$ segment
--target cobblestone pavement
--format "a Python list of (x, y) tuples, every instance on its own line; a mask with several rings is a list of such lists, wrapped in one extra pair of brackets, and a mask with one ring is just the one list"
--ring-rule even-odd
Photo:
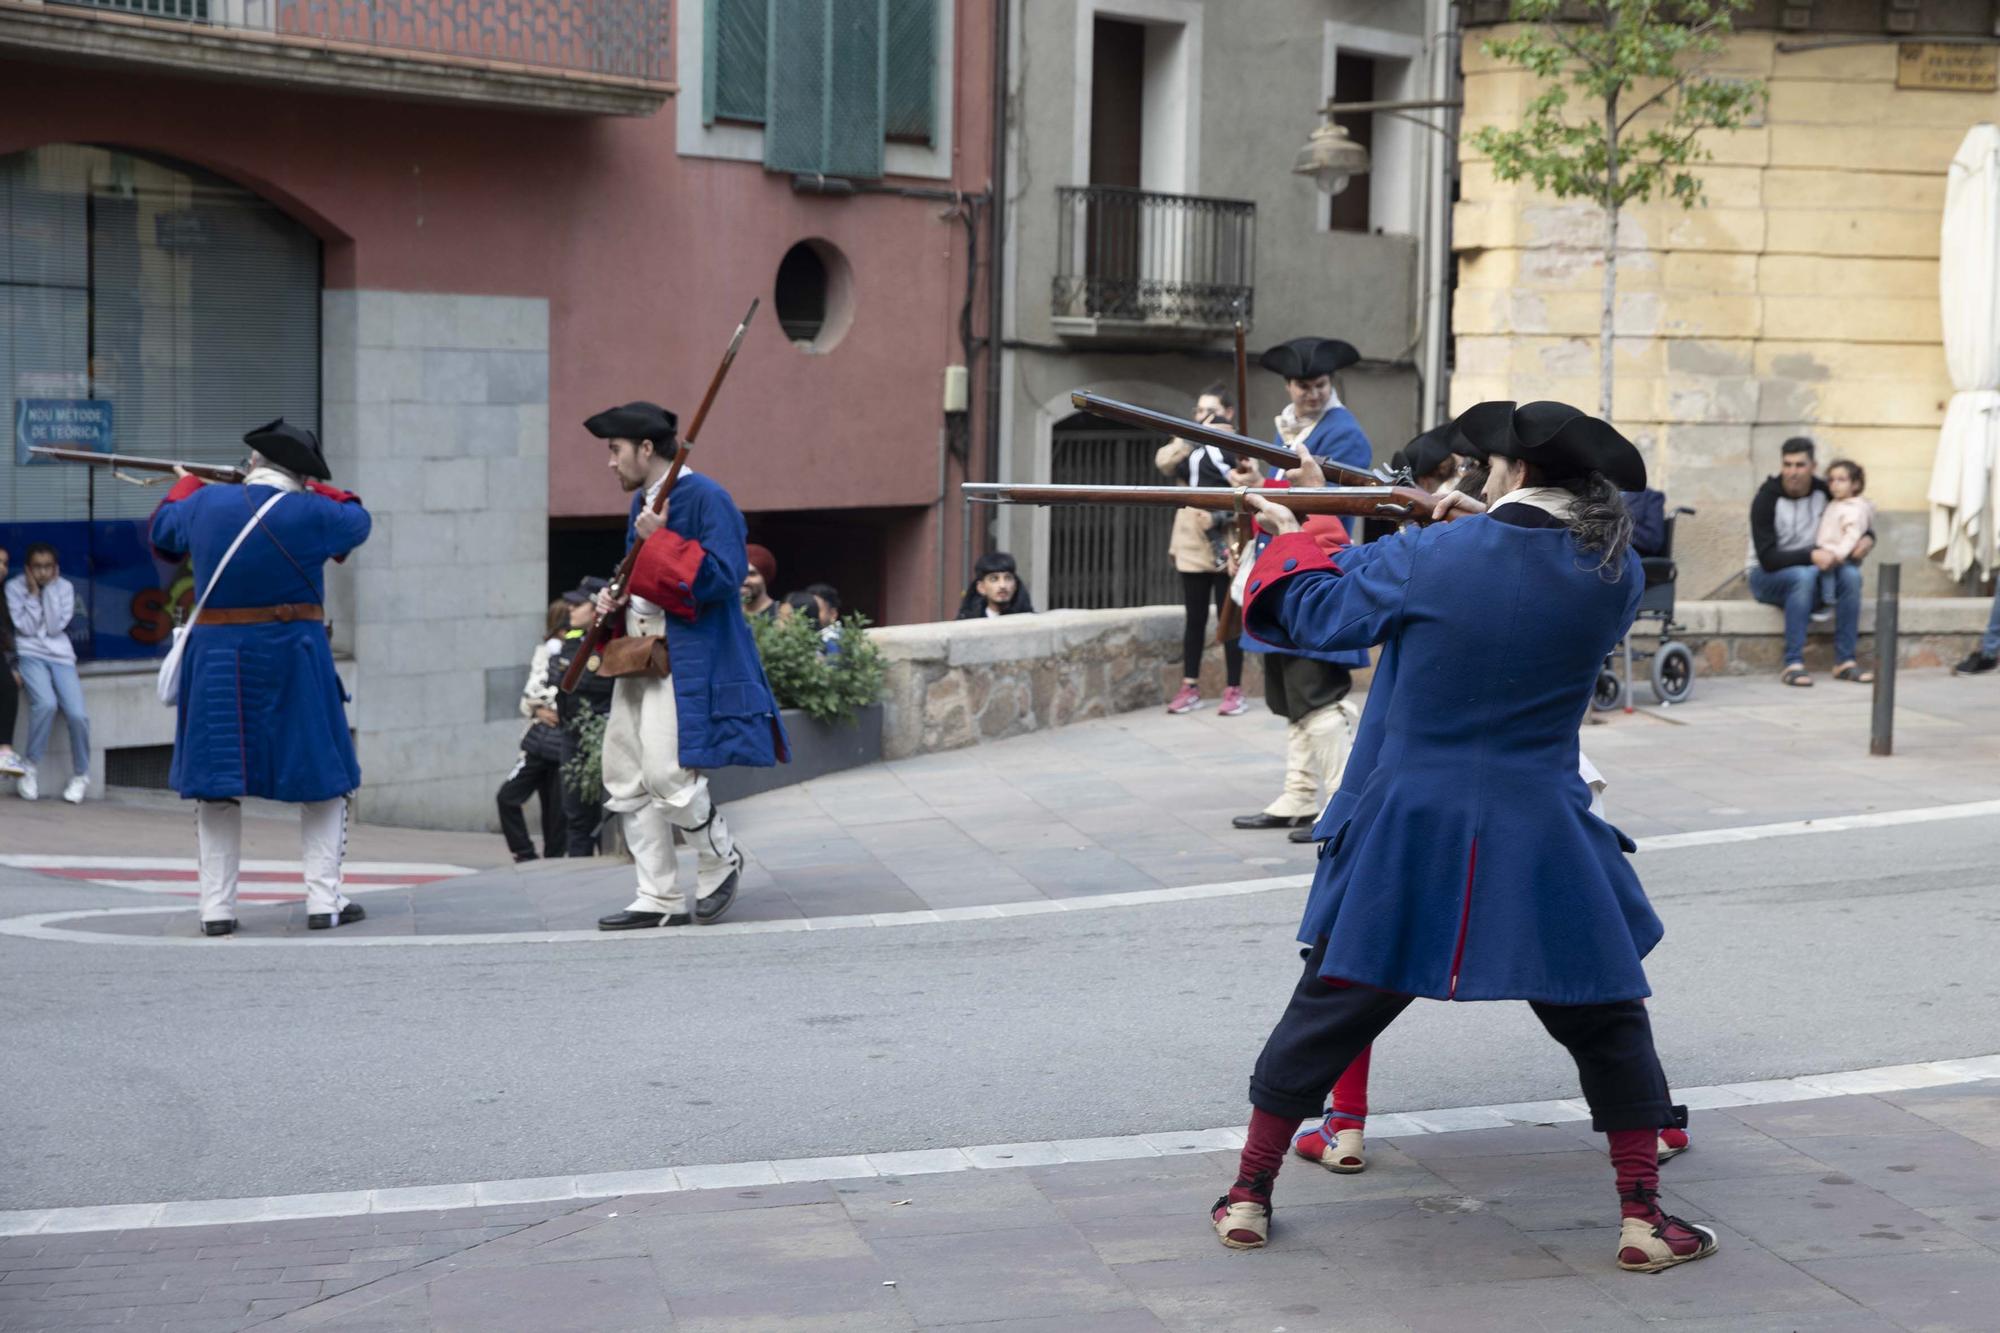
[(179, 1333), (311, 1328), (357, 1333), (615, 1333), (622, 1330), (1290, 1330), (1591, 1330), (1650, 1327), (1693, 1333), (1799, 1330), (1991, 1330), (2000, 1300), (2000, 1082), (1697, 1111), (1693, 1151), (1663, 1167), (1666, 1207), (1718, 1230), (1718, 1255), (1661, 1275), (1622, 1274), (1613, 1264), (1615, 1206), (1601, 1140), (1580, 1124), (1534, 1125), (1372, 1141), (1367, 1174), (1337, 1178), (1294, 1160), (1281, 1178), (1272, 1246), (1262, 1253), (1228, 1253), (1214, 1241), (1204, 1210), (1229, 1177), (1232, 1155), (1215, 1152), (918, 1176), (764, 1184), (598, 1200), (151, 1230), (20, 1236), (0, 1241), (0, 1327), (11, 1330), (99, 1327)]

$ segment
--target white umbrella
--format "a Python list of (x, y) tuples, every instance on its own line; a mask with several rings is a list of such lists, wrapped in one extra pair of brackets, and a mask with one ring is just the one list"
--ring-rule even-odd
[(1940, 307), (1946, 356), (1954, 390), (1941, 431), (1928, 496), (1932, 508), (1928, 555), (1941, 559), (1946, 573), (1957, 580), (1976, 564), (1990, 575), (2000, 557), (2000, 381), (2000, 129), (1983, 122), (1970, 128), (1951, 163), (1941, 230)]

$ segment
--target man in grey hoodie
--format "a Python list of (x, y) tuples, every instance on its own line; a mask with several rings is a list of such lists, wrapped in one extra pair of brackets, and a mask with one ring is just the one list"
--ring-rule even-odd
[(54, 548), (44, 542), (27, 547), (24, 572), (5, 582), (5, 599), (14, 629), (17, 666), (29, 704), (29, 730), (16, 792), (25, 800), (39, 798), (38, 766), (46, 751), (57, 710), (65, 716), (71, 744), (73, 775), (63, 790), (64, 800), (79, 804), (88, 792), (90, 751), (89, 726), (74, 648), (65, 632), (75, 614), (75, 588), (61, 576)]

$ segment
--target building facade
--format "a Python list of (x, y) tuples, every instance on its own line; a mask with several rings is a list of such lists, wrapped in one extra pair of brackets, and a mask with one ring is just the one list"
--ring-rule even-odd
[(0, 24), (0, 379), (18, 441), (0, 472), (0, 544), (54, 539), (89, 611), (78, 628), (106, 777), (143, 786), (162, 773), (171, 717), (142, 701), (186, 572), (156, 567), (137, 537), (156, 497), (92, 470), (28, 461), (22, 440), (87, 414), (93, 447), (208, 461), (241, 459), (243, 430), (279, 414), (320, 430), (335, 472), (376, 514), (373, 540), (330, 581), (335, 647), (352, 682), (367, 818), (406, 824), (483, 828), (521, 727), (513, 703), (552, 591), (616, 563), (627, 509), (581, 419), (614, 402), (651, 397), (690, 417), (734, 324), (755, 296), (764, 304), (692, 462), (727, 485), (781, 565), (781, 589), (825, 578), (877, 620), (930, 620), (956, 597), (957, 486), (980, 439), (994, 14), (985, 0), (799, 1), (774, 23), (769, 0), (402, 0), (394, 5), (308, 4), (300, 0), (4, 1)]
[[(1450, 55), (1432, 35), (1447, 31), (1448, 4), (1389, 5), (1307, 0), (1015, 0), (1010, 65), (999, 480), (1159, 483), (1151, 458), (1161, 440), (1073, 414), (1068, 394), (1081, 388), (1187, 416), (1204, 385), (1233, 379), (1233, 321), (1245, 316), (1252, 367), (1246, 430), (1267, 439), (1286, 400), (1282, 383), (1253, 365), (1262, 348), (1304, 334), (1342, 337), (1364, 358), (1338, 384), (1383, 460), (1425, 424), (1442, 395), (1440, 357), (1422, 374), (1427, 330), (1436, 326), (1425, 284), (1444, 243), (1438, 182), (1451, 169), (1447, 141), (1400, 117), (1381, 113), (1342, 120), (1372, 152), (1373, 169), (1331, 199), (1290, 168), (1327, 102), (1432, 98)], [(1167, 555), (1167, 512), (1021, 509), (992, 516), (993, 543), (1015, 553), (1040, 607), (1092, 607), (1178, 601), (1180, 588)]]
[[(1700, 169), (1708, 204), (1687, 212), (1674, 203), (1627, 208), (1622, 216), (1616, 318), (1615, 418), (1646, 451), (1656, 487), (1701, 512), (1677, 530), (1682, 597), (1742, 597), (1750, 495), (1777, 468), (1779, 443), (1796, 434), (1816, 439), (1821, 462), (1847, 456), (1866, 468), (1881, 547), (1864, 572), (1898, 559), (1905, 595), (1946, 595), (1959, 590), (1926, 558), (1928, 481), (1951, 386), (1939, 320), (1939, 238), (1947, 169), (1969, 127), (2000, 115), (1992, 38), (1994, 9), (1986, 0), (1927, 0), (1888, 4), (1817, 0), (1753, 5), (1715, 68), (1719, 74), (1765, 81), (1769, 103), (1747, 128), (1707, 139), (1715, 160)], [(1597, 212), (1502, 183), (1467, 149), (1453, 236), (1457, 252), (1455, 408), (1489, 397), (1596, 402), (1601, 226)], [(1463, 49), (1465, 126), (1512, 123), (1535, 91), (1529, 78), (1484, 54), (1505, 5), (1474, 3)]]

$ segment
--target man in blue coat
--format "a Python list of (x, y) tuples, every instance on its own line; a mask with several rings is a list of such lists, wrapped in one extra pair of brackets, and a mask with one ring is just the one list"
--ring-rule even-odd
[[(627, 541), (640, 547), (623, 600), (601, 591), (596, 606), (633, 643), (608, 645), (591, 669), (616, 681), (601, 754), (607, 811), (620, 814), (636, 867), (638, 891), (630, 907), (599, 919), (603, 931), (714, 923), (731, 906), (745, 859), (711, 798), (702, 770), (730, 765), (769, 766), (788, 757), (787, 740), (742, 608), (740, 591), (747, 567), (746, 523), (726, 490), (684, 465), (660, 514), (651, 508), (670, 471), (677, 431), (675, 415), (649, 402), (635, 402), (591, 416), (584, 428), (607, 443), (610, 465), (625, 490), (634, 492)], [(672, 829), (682, 829), (697, 851), (697, 897), (690, 914), (678, 886)]]
[(1590, 811), (1591, 793), (1578, 771), (1578, 733), (1601, 661), (1632, 623), (1643, 581), (1620, 491), (1644, 488), (1644, 462), (1614, 427), (1560, 403), (1483, 403), (1459, 417), (1460, 432), (1491, 464), (1485, 503), (1454, 493), (1438, 500), (1438, 516), (1472, 516), (1326, 557), (1286, 509), (1251, 498), (1275, 538), (1250, 575), (1245, 631), (1277, 646), (1323, 651), (1379, 644), (1384, 651), (1355, 747), (1362, 758), (1314, 831), (1324, 846), (1298, 939), (1307, 946), (1305, 971), (1250, 1080), (1253, 1116), (1237, 1182), (1211, 1211), (1220, 1239), (1233, 1248), (1259, 1248), (1268, 1236), (1272, 1182), (1299, 1121), (1318, 1114), (1326, 1088), (1415, 998), (1528, 1001), (1547, 1030), (1573, 1054), (1594, 1125), (1608, 1135), (1622, 1209), (1617, 1261), (1626, 1270), (1655, 1271), (1712, 1254), (1715, 1234), (1667, 1215), (1658, 1207), (1658, 1129), (1685, 1124), (1685, 1109), (1673, 1106), (1642, 1001), (1649, 991), (1641, 962), (1663, 931), (1625, 857), (1632, 843)]
[(349, 798), (361, 778), (343, 706), (347, 696), (336, 674), (324, 614), (324, 562), (343, 559), (368, 538), (372, 521), (357, 497), (335, 488), (315, 434), (279, 419), (244, 436), (252, 452), (244, 485), (207, 485), (184, 473), (151, 518), (150, 541), (164, 559), (191, 557), (197, 598), (208, 599), (187, 635), (179, 673), (175, 745), (169, 780), (182, 797), (196, 800), (202, 927), (208, 937), (234, 933), (241, 845), (241, 799), (246, 796), (299, 804), (309, 929), (319, 930), (362, 920), (365, 911), (340, 892)]
[[(1241, 643), (1245, 652), (1265, 654), (1263, 676), (1267, 708), (1288, 720), (1285, 777), (1279, 796), (1261, 811), (1231, 820), (1238, 830), (1289, 828), (1292, 841), (1310, 841), (1310, 828), (1339, 776), (1351, 738), (1351, 706), (1343, 703), (1351, 687), (1351, 671), (1368, 666), (1368, 651), (1280, 652), (1245, 635)], [(1355, 415), (1339, 402), (1332, 376), (1361, 359), (1355, 347), (1337, 338), (1303, 337), (1276, 345), (1260, 356), (1259, 366), (1283, 377), (1290, 402), (1275, 420), (1276, 442), (1338, 465), (1364, 470), (1372, 467), (1372, 448)], [(1268, 544), (1269, 536), (1260, 534), (1257, 551)]]

